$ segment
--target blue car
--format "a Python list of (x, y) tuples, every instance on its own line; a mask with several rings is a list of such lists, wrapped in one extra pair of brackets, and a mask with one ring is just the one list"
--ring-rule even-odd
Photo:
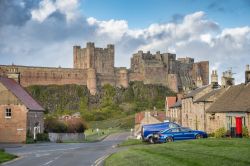
[(165, 123), (150, 124), (144, 125), (142, 126), (141, 131), (142, 140), (150, 143), (155, 143), (154, 140), (153, 136), (154, 134), (159, 132), (163, 130), (165, 130), (171, 128), (176, 128), (181, 127), (181, 126), (175, 123), (171, 122), (163, 122)]
[(207, 133), (203, 131), (195, 130), (191, 130), (190, 128), (184, 127), (179, 127), (177, 128), (173, 128), (164, 130), (153, 135), (154, 141), (154, 142), (163, 143), (168, 142), (172, 142), (176, 140), (183, 140), (194, 139), (207, 138)]

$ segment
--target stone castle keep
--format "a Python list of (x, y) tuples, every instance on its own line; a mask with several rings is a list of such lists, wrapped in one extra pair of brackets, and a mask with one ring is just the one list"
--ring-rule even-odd
[(12, 65), (0, 65), (0, 75), (5, 75), (18, 81), (22, 86), (26, 87), (32, 85), (47, 85), (54, 84), (59, 85), (70, 84), (87, 85), (88, 88), (93, 96), (97, 91), (98, 87), (108, 84), (120, 87), (127, 87), (130, 81), (142, 81), (146, 84), (161, 84), (167, 86), (175, 92), (180, 92), (192, 89), (196, 87), (200, 87), (209, 83), (209, 61), (194, 62), (194, 59), (189, 57), (176, 59), (176, 54), (157, 52), (153, 54), (149, 52), (145, 53), (143, 51), (139, 51), (132, 56), (130, 69), (126, 69), (125, 67), (114, 67), (115, 49), (114, 45), (109, 44), (106, 48), (97, 48), (93, 43), (88, 42), (85, 49), (78, 46), (73, 46), (73, 68), (49, 67), (36, 67)]

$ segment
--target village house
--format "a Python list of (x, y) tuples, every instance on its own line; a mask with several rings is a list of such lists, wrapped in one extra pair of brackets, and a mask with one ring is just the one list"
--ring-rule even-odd
[(249, 130), (250, 126), (250, 115), (249, 117), (250, 109), (250, 75), (249, 64), (247, 67), (245, 74), (246, 79), (245, 84), (234, 85), (234, 79), (232, 76), (232, 72), (231, 70), (223, 72), (222, 81), (221, 85), (218, 84), (218, 76), (216, 71), (212, 71), (211, 80), (211, 84), (209, 85), (198, 88), (185, 95), (183, 99), (174, 104), (169, 110), (170, 120), (179, 123), (183, 126), (189, 127), (196, 130), (203, 130), (209, 133), (213, 133), (218, 129), (224, 127), (227, 131), (231, 132), (235, 129), (236, 125), (236, 118), (243, 120), (242, 121), (242, 125), (247, 127)]
[(136, 136), (140, 136), (141, 134), (141, 127), (146, 124), (150, 124), (161, 123), (165, 121), (166, 120), (166, 116), (165, 112), (161, 111), (143, 111), (145, 112), (140, 112), (136, 114), (135, 115), (135, 122), (134, 135)]
[(42, 133), (44, 129), (44, 125), (43, 114), (44, 109), (32, 98), (30, 94), (23, 89), (17, 82), (12, 79), (4, 77), (0, 77), (0, 142), (9, 143), (22, 143), (26, 141), (26, 137), (28, 130), (35, 138), (37, 133)]
[(174, 122), (178, 124), (182, 125), (182, 121), (181, 114), (182, 102), (180, 98), (176, 103), (169, 108), (169, 113), (170, 121)]
[(250, 77), (250, 73), (248, 77), (247, 76), (246, 84), (242, 84), (233, 86), (231, 86), (222, 94), (220, 98), (213, 103), (206, 111), (207, 117), (207, 131), (211, 133), (220, 128), (224, 128), (228, 131), (230, 132), (234, 132), (236, 125), (236, 121), (237, 117), (241, 122), (242, 120), (242, 126), (247, 128), (250, 129)]

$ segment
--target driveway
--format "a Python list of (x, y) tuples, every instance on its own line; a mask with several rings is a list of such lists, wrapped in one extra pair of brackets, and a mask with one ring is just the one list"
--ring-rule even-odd
[(5, 148), (6, 152), (20, 156), (18, 160), (8, 163), (2, 165), (9, 166), (94, 166), (101, 165), (103, 160), (110, 154), (118, 150), (116, 147), (116, 145), (126, 139), (129, 135), (129, 133), (116, 133), (118, 134), (113, 134), (109, 136), (101, 142), (91, 143), (64, 143), (58, 144), (54, 143), (30, 144), (22, 146), (13, 147)]

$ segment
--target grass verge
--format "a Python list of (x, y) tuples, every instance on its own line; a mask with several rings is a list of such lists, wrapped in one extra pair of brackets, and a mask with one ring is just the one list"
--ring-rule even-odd
[(94, 142), (103, 140), (104, 138), (111, 134), (120, 132), (125, 131), (124, 129), (114, 128), (110, 129), (99, 129), (98, 131), (95, 129), (89, 129), (85, 131), (85, 135), (86, 137), (84, 141), (82, 142)]
[(4, 162), (10, 161), (11, 160), (17, 157), (17, 156), (9, 154), (4, 152), (4, 150), (0, 149), (0, 164)]
[(129, 139), (124, 141), (121, 143), (117, 145), (120, 147), (127, 146), (138, 145), (149, 144), (145, 142), (140, 141), (142, 140), (134, 139)]
[(119, 166), (131, 165), (138, 166), (149, 166), (153, 165), (160, 166), (170, 165), (177, 166), (192, 166), (196, 165), (207, 166), (205, 165), (216, 166), (218, 165), (223, 166), (246, 166), (250, 165), (250, 139), (201, 139), (203, 140), (198, 140), (178, 141), (170, 143), (145, 146), (142, 145), (131, 147), (127, 150), (121, 151), (112, 155), (106, 159), (104, 165), (106, 166), (110, 166), (114, 165)]

